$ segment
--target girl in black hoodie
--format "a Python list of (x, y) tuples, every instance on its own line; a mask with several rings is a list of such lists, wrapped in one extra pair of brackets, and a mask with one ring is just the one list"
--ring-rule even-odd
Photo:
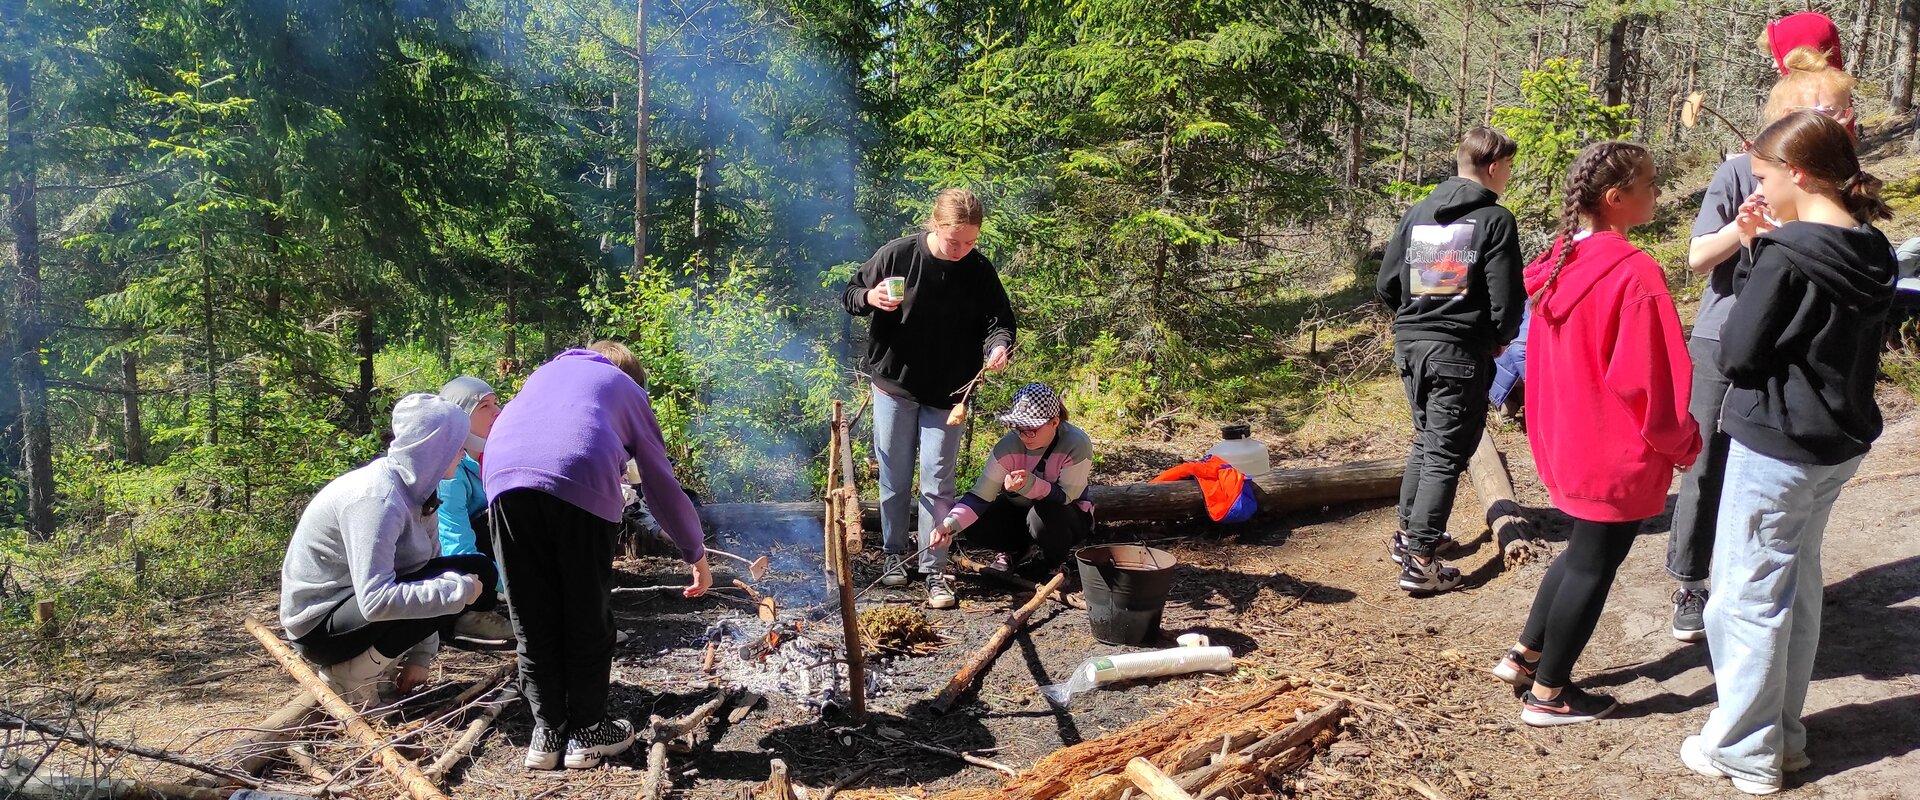
[(1698, 736), (1689, 737), (1680, 749), (1686, 765), (1701, 774), (1732, 779), (1735, 788), (1754, 795), (1778, 791), (1783, 772), (1806, 767), (1806, 729), (1800, 720), (1813, 668), (1822, 608), (1821, 541), (1832, 505), (1883, 427), (1874, 396), (1880, 346), (1893, 294), (1897, 266), (1889, 242), (1871, 223), (1892, 216), (1879, 197), (1880, 181), (1861, 170), (1854, 143), (1841, 123), (1816, 111), (1800, 111), (1769, 126), (1751, 145), (1753, 175), (1779, 227), (1762, 234), (1758, 210), (1743, 209), (1737, 221), (1752, 258), (1751, 274), (1735, 286), (1738, 299), (1722, 330), (1718, 366), (1731, 382), (1720, 425), (1731, 438), (1711, 569), (1714, 592), (1705, 609), (1705, 623), (1720, 702)]

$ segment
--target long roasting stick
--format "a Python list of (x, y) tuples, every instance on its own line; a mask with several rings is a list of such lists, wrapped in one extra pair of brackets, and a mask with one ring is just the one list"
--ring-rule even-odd
[(933, 702), (933, 709), (941, 714), (949, 711), (956, 702), (972, 688), (973, 684), (1017, 633), (1025, 627), (1032, 614), (1058, 590), (1067, 578), (1066, 573), (1062, 571), (1040, 588), (1028, 602), (1009, 615), (993, 635), (950, 680)]
[(320, 699), (322, 708), (342, 722), (347, 732), (368, 746), (376, 748), (375, 756), (380, 765), (403, 786), (414, 800), (447, 800), (434, 783), (411, 761), (402, 756), (365, 722), (358, 713), (313, 672), (311, 668), (270, 630), (255, 619), (246, 619), (245, 627), (298, 683)]

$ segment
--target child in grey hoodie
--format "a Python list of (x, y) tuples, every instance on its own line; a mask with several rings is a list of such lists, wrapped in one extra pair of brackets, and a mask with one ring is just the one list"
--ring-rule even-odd
[(282, 567), (281, 621), (295, 649), (317, 666), (322, 677), (350, 703), (368, 704), (376, 699), (376, 687), (397, 659), (406, 654), (414, 674), (402, 676), (401, 689), (424, 679), (424, 669), (437, 650), (438, 636), (447, 632), (462, 611), (492, 609), (497, 570), (485, 555), (439, 556), (436, 513), (438, 484), (454, 465), (468, 436), (468, 415), (459, 406), (430, 394), (411, 394), (397, 402), (392, 419), (393, 439), (385, 455), (330, 482), (313, 497), (295, 530)]

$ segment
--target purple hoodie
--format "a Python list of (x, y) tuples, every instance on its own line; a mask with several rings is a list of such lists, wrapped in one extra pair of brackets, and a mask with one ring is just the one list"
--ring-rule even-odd
[(568, 349), (534, 371), (516, 396), (503, 409), (489, 436), (482, 479), (489, 504), (512, 489), (531, 489), (547, 493), (611, 522), (619, 523), (624, 505), (619, 485), (629, 458), (637, 461), (649, 509), (678, 547), (684, 560), (691, 564), (705, 557), (702, 529), (696, 511), (675, 476), (647, 392), (602, 355), (587, 349)]

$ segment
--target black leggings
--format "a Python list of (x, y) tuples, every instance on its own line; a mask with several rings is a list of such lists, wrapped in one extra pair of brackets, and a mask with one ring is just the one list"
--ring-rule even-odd
[(1544, 687), (1563, 688), (1569, 685), (1571, 671), (1594, 631), (1618, 569), (1630, 551), (1642, 522), (1604, 523), (1575, 519), (1566, 547), (1549, 568), (1541, 584), (1519, 641), (1522, 645), (1541, 654), (1534, 679)]
[(610, 604), (613, 553), (619, 523), (604, 520), (553, 495), (530, 489), (513, 489), (498, 496), (492, 506), (497, 555), (509, 588), (508, 603), (517, 640), (521, 690), (538, 725), (557, 731), (580, 731), (606, 718), (615, 630)]
[[(365, 618), (354, 595), (350, 594), (335, 605), (313, 630), (292, 642), (293, 648), (309, 661), (321, 666), (330, 666), (351, 660), (372, 647), (388, 658), (397, 658), (435, 632), (447, 637), (459, 613), (430, 618), (370, 621)], [(492, 560), (483, 555), (466, 554), (433, 558), (416, 570), (395, 577), (401, 583), (426, 580), (447, 572), (463, 573), (478, 578), (483, 586), (481, 595), (467, 610), (490, 611), (496, 604), (495, 586), (499, 576)]]
[(1088, 538), (1091, 527), (1091, 516), (1079, 507), (1055, 502), (1040, 501), (1028, 506), (1019, 505), (1000, 497), (992, 502), (976, 521), (962, 533), (969, 543), (1018, 557), (1036, 543), (1041, 548), (1046, 568), (1050, 570), (1065, 562), (1075, 544)]

